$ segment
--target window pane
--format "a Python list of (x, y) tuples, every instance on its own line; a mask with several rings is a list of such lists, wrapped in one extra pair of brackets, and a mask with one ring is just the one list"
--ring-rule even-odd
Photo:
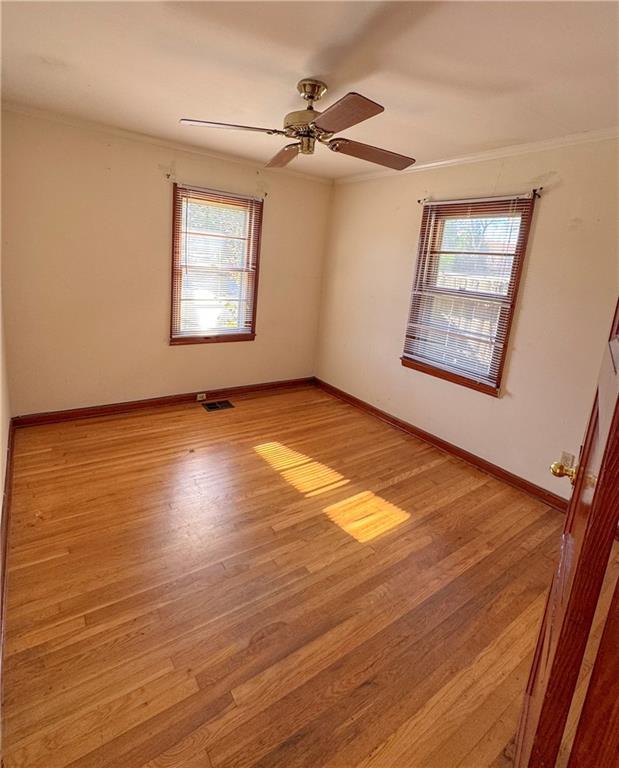
[(469, 251), (499, 253), (514, 253), (517, 245), (520, 230), (521, 214), (512, 216), (458, 217), (448, 217), (443, 220), (442, 234), (440, 246), (440, 250), (465, 252)]
[(496, 334), (499, 318), (501, 304), (462, 297), (456, 297), (424, 294), (419, 297), (419, 323), (424, 324), (430, 323), (444, 329), (470, 333), (480, 336), (494, 338)]
[(235, 271), (213, 271), (192, 269), (183, 272), (181, 278), (181, 301), (208, 301), (216, 299), (229, 300), (237, 300), (245, 294), (247, 290), (248, 273)]
[(247, 241), (243, 239), (231, 239), (217, 236), (201, 235), (183, 232), (181, 246), (181, 266), (200, 265), (213, 268), (241, 268), (245, 266), (247, 249)]
[(425, 357), (449, 366), (461, 368), (479, 375), (488, 376), (490, 372), (494, 342), (497, 334), (501, 305), (497, 303), (474, 299), (426, 294), (418, 295), (419, 310), (415, 321), (410, 325), (409, 334), (416, 336), (407, 345), (406, 352)]
[(505, 296), (508, 292), (513, 264), (513, 256), (504, 256), (482, 255), (462, 253), (443, 253), (438, 257), (435, 284), (438, 287), (481, 293), (487, 293)]
[(208, 335), (209, 331), (226, 332), (243, 331), (248, 330), (245, 326), (245, 318), (249, 316), (250, 309), (246, 303), (236, 300), (214, 299), (210, 300), (196, 301), (181, 301), (180, 307), (181, 321), (180, 333), (187, 335)]
[(465, 372), (477, 375), (481, 378), (489, 377), (492, 359), (492, 345), (470, 339), (456, 339), (447, 333), (433, 330), (420, 331), (420, 337), (415, 342), (414, 350), (416, 358), (425, 358), (432, 362), (439, 363), (443, 366), (461, 369)]
[(246, 237), (247, 231), (247, 222), (248, 214), (246, 208), (241, 206), (199, 201), (188, 198), (186, 206), (185, 221), (183, 221), (183, 229), (203, 231), (238, 237)]

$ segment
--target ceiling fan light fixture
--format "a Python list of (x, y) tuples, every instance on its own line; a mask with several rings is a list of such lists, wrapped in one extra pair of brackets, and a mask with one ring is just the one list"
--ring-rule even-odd
[(314, 153), (315, 143), (316, 139), (312, 136), (301, 136), (300, 139), (300, 153), (303, 154), (310, 155)]

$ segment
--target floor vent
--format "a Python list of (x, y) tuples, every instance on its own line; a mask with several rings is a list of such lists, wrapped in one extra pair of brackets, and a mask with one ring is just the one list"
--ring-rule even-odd
[(224, 400), (220, 401), (215, 401), (203, 403), (204, 409), (208, 411), (217, 411), (232, 408), (234, 407), (232, 403), (228, 400)]

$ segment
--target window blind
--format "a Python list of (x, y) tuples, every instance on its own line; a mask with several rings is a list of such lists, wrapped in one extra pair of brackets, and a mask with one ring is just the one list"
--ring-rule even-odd
[(255, 335), (256, 304), (263, 202), (259, 200), (236, 195), (175, 184), (173, 190), (173, 235), (171, 343), (192, 343), (204, 341), (228, 341), (253, 339)]
[(416, 268), (402, 360), (403, 364), (461, 383), (467, 383), (482, 391), (498, 395), (535, 198), (531, 196), (448, 202), (431, 202), (424, 204)]

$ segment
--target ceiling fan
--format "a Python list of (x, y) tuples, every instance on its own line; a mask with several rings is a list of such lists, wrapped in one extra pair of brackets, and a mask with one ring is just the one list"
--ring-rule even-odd
[(384, 107), (373, 101), (355, 92), (349, 92), (322, 113), (314, 109), (313, 104), (324, 96), (328, 87), (321, 81), (309, 77), (299, 81), (296, 88), (307, 103), (306, 109), (291, 112), (284, 117), (284, 130), (246, 126), (184, 118), (180, 120), (181, 124), (188, 125), (260, 132), (270, 135), (281, 135), (298, 140), (283, 147), (269, 162), (266, 167), (283, 167), (292, 161), (299, 153), (309, 155), (314, 153), (316, 141), (326, 145), (332, 151), (358, 158), (397, 170), (402, 170), (415, 163), (415, 159), (387, 150), (333, 135), (384, 111)]

